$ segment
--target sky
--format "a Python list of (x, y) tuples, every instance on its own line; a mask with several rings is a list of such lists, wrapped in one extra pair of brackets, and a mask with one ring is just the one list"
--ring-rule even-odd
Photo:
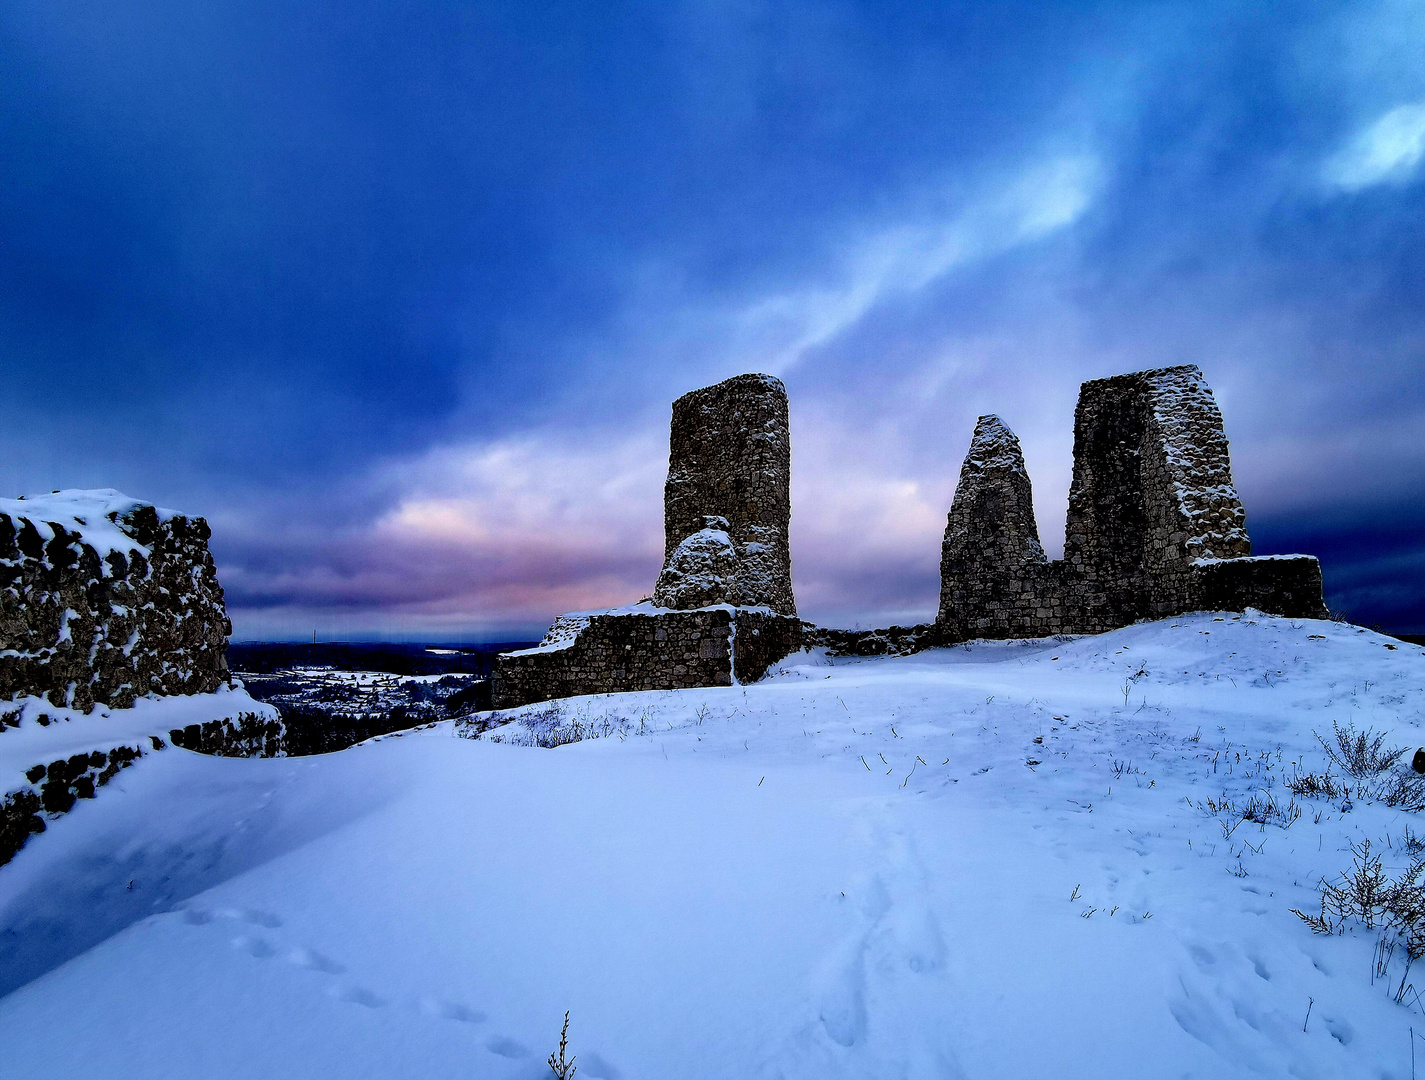
[(1425, 632), (1425, 4), (1411, 3), (712, 3), (425, 3), (291, 0), (15, 0), (0, 7), (0, 495), (101, 486), (208, 518), (236, 639), (512, 640), (538, 636), (556, 613), (634, 602), (650, 592), (660, 564), (670, 401), (684, 392), (745, 371), (777, 374), (791, 395), (793, 580), (802, 616), (837, 626), (926, 621), (936, 610), (940, 537), (976, 416), (997, 412), (1022, 440), (1046, 551), (1061, 552), (1077, 387), (1086, 379), (1180, 362), (1200, 365), (1221, 404), (1255, 552), (1318, 554), (1331, 608), (1394, 632)]

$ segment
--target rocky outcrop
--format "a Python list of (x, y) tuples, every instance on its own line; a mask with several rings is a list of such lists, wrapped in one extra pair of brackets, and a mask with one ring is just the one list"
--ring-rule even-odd
[(32, 499), (0, 500), (0, 700), (42, 695), (54, 705), (89, 710), (97, 703), (123, 708), (143, 694), (207, 694), (227, 682), (225, 649), (230, 628), (208, 543), (210, 532), (206, 522), (132, 500), (112, 490), (58, 492)]
[[(665, 488), (665, 569), (659, 580), (678, 573), (693, 553), (684, 545), (699, 533), (722, 531), (732, 546), (736, 561), (729, 564), (719, 555), (719, 572), (731, 572), (731, 579), (722, 583), (723, 601), (735, 606), (766, 607), (781, 615), (796, 616), (790, 571), (790, 442), (788, 402), (784, 384), (769, 375), (747, 374), (687, 394), (674, 401), (670, 438), (670, 462)], [(668, 604), (673, 607), (698, 606), (696, 592), (688, 594), (688, 603)], [(724, 524), (709, 528), (709, 518), (720, 518)], [(663, 592), (668, 599), (679, 599), (676, 589)], [(709, 555), (707, 544), (716, 538), (699, 542)]]
[(981, 417), (963, 468), (942, 546), (942, 590), (937, 622), (950, 638), (1043, 636), (1055, 633), (1098, 633), (1144, 618), (1158, 618), (1200, 609), (1241, 610), (1247, 607), (1293, 617), (1325, 617), (1319, 563), (1307, 555), (1251, 558), (1244, 511), (1234, 485), (1221, 413), (1198, 368), (1182, 365), (1088, 382), (1082, 386), (1075, 418), (1074, 464), (1063, 561), (1047, 562), (1039, 543), (1032, 510), (1030, 485), (1016, 438), (996, 417)]

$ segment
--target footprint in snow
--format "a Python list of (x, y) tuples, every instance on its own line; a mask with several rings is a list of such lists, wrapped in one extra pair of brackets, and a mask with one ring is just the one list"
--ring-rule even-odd
[(310, 970), (331, 974), (341, 974), (346, 970), (344, 966), (316, 951), (303, 947), (299, 947), (289, 952), (286, 957), (290, 964)]
[(502, 1036), (496, 1036), (485, 1043), (486, 1049), (499, 1056), (511, 1059), (516, 1059), (528, 1056), (530, 1052), (523, 1044), (513, 1039)]
[(283, 924), (282, 920), (277, 915), (256, 910), (246, 909), (218, 909), (214, 914), (218, 917), (238, 921), (242, 921), (269, 929), (279, 929)]
[[(272, 930), (283, 926), (282, 918), (274, 914), (254, 909), (222, 908), (211, 911), (201, 908), (187, 908), (180, 911), (184, 924), (195, 926), (210, 925), (217, 919), (242, 922)], [(299, 946), (283, 952), (283, 958), (292, 966), (326, 975), (342, 975), (348, 970), (342, 963), (311, 948)], [(457, 1001), (425, 997), (417, 1003), (421, 1012), (447, 1020), (466, 1023), (481, 1023), (485, 1015)], [(358, 985), (336, 984), (328, 988), (327, 994), (337, 1000), (373, 1008), (385, 1007), (387, 1001), (369, 989)], [(242, 934), (230, 940), (233, 948), (257, 959), (267, 959), (277, 955), (280, 950), (265, 937), (255, 934)], [(529, 1051), (514, 1040), (498, 1038), (490, 1046), (492, 1052), (508, 1057), (524, 1057)], [(614, 1074), (610, 1073), (607, 1080), (615, 1080)]]
[(351, 985), (333, 987), (328, 991), (330, 995), (337, 1000), (361, 1005), (368, 1008), (380, 1008), (386, 1004), (385, 1000), (364, 987)]
[(459, 1002), (422, 996), (418, 1004), (420, 1011), (428, 1015), (459, 1022), (470, 1023), (480, 1023), (485, 1019), (485, 1015)]
[(232, 946), (236, 949), (258, 959), (264, 959), (272, 957), (276, 951), (271, 944), (264, 939), (254, 935), (240, 935), (232, 940)]

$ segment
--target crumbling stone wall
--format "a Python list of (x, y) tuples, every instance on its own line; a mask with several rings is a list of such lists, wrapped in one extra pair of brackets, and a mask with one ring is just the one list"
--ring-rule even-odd
[[(47, 762), (38, 762), (25, 772), (26, 785), (7, 792), (0, 788), (0, 867), (10, 861), (32, 835), (46, 831), (48, 821), (71, 810), (78, 800), (90, 799), (119, 772), (152, 752), (162, 751), (169, 745), (217, 756), (282, 756), (287, 734), (282, 720), (274, 714), (243, 712), (233, 717), (224, 717), (167, 731), (167, 742), (159, 733)], [(0, 724), (0, 738), (5, 734)]]
[(643, 611), (590, 614), (576, 630), (565, 615), (538, 648), (499, 655), (494, 675), (492, 697), (496, 709), (564, 697), (614, 692), (732, 685), (734, 680), (750, 682), (762, 676), (769, 665), (799, 647), (800, 621), (773, 613), (720, 606), (687, 611), (664, 610), (649, 606)]
[[(0, 508), (0, 700), (43, 695), (54, 705), (89, 710), (96, 703), (126, 708), (140, 694), (207, 694), (228, 681), (225, 652), (230, 626), (207, 541), (211, 533), (204, 519), (159, 513), (153, 506), (126, 500), (115, 491), (55, 493), (70, 499), (5, 500)], [(90, 538), (94, 529), (120, 542), (96, 547)], [(84, 515), (103, 514), (101, 521)]]
[(784, 384), (769, 375), (747, 374), (686, 394), (673, 402), (669, 470), (665, 486), (665, 567), (653, 594), (657, 604), (678, 609), (719, 603), (750, 607), (764, 606), (781, 615), (796, 616), (790, 573), (790, 439), (788, 402)]
[(942, 546), (942, 592), (937, 621), (951, 637), (1026, 637), (1062, 633), (1097, 633), (1133, 622), (1201, 609), (1240, 610), (1248, 606), (1293, 617), (1325, 617), (1319, 563), (1310, 556), (1251, 558), (1244, 511), (1233, 483), (1221, 413), (1198, 367), (1182, 365), (1083, 383), (1075, 416), (1074, 465), (1063, 561), (1047, 562), (1039, 544), (1031, 503), (1031, 490), (1017, 439), (996, 416), (981, 417), (963, 469)]
[(650, 600), (635, 609), (557, 618), (539, 649), (498, 655), (492, 682), (493, 707), (506, 708), (553, 698), (623, 691), (729, 685), (761, 678), (769, 666), (800, 647), (803, 624), (797, 619), (790, 574), (790, 441), (786, 390), (777, 378), (750, 373), (684, 395), (673, 403), (668, 476), (665, 485), (665, 560)]

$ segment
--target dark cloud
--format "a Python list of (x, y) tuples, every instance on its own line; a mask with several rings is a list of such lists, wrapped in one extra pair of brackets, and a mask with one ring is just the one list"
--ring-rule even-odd
[[(240, 633), (302, 633), (326, 612), (357, 632), (478, 634), (536, 625), (561, 608), (638, 599), (657, 570), (659, 443), (672, 396), (739, 370), (775, 370), (790, 385), (796, 442), (795, 575), (805, 613), (843, 622), (925, 617), (934, 611), (937, 538), (975, 414), (1000, 411), (1025, 440), (1046, 547), (1060, 542), (1074, 392), (1081, 379), (1164, 363), (1199, 362), (1219, 391), (1257, 543), (1321, 553), (1333, 604), (1396, 629), (1421, 629), (1425, 597), (1414, 534), (1425, 466), (1425, 201), (1409, 125), (1425, 93), (1425, 21), (1410, 5), (1070, 4), (386, 4), (79, 0), (77, 4), (12, 6), (0, 14), (0, 336), (8, 395), (0, 439), (0, 483), (17, 490), (110, 485), (207, 514)], [(521, 481), (499, 481), (500, 453), (514, 453)]]

